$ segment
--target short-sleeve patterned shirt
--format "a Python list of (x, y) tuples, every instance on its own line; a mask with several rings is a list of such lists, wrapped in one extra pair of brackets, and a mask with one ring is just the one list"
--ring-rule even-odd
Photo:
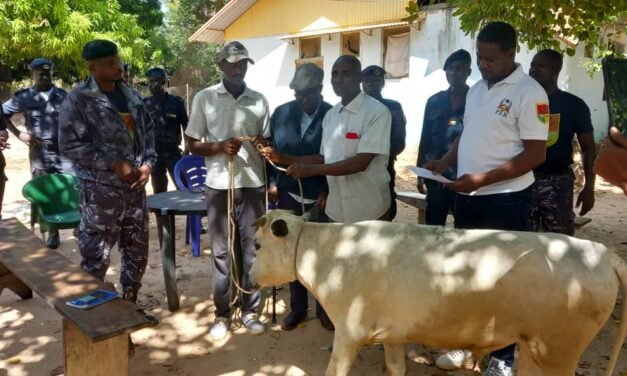
[[(185, 133), (189, 137), (211, 143), (224, 141), (234, 137), (252, 137), (262, 135), (266, 138), (270, 138), (269, 115), (269, 107), (266, 98), (260, 93), (246, 87), (242, 94), (236, 100), (226, 89), (223, 82), (205, 89), (196, 94), (193, 101), (191, 114), (188, 126)], [(235, 188), (252, 188), (264, 186), (265, 182), (263, 178), (264, 174), (265, 164), (251, 143), (245, 140), (240, 151), (234, 158)], [(228, 155), (221, 153), (205, 158), (207, 170), (206, 185), (214, 189), (228, 189), (229, 178), (228, 165)]]

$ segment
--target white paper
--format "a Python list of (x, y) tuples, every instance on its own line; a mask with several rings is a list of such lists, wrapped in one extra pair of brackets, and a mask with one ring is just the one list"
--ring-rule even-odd
[(437, 181), (443, 183), (452, 183), (452, 181), (439, 174), (435, 174), (431, 171), (420, 167), (410, 166), (406, 166), (406, 168), (414, 173), (419, 177), (420, 177)]

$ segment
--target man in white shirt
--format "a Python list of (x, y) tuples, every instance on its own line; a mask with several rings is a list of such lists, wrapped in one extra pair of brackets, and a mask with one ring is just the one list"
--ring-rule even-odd
[[(194, 98), (190, 120), (185, 133), (188, 137), (189, 149), (192, 154), (205, 156), (207, 169), (206, 184), (206, 194), (208, 210), (208, 233), (211, 243), (213, 279), (213, 291), (216, 319), (209, 333), (213, 340), (225, 339), (230, 326), (231, 316), (230, 266), (227, 234), (229, 173), (228, 169), (229, 159), (233, 158), (235, 206), (232, 213), (238, 235), (234, 250), (242, 261), (243, 270), (237, 270), (242, 276), (235, 276), (247, 292), (252, 290), (249, 273), (255, 258), (254, 233), (253, 222), (265, 212), (264, 201), (265, 188), (264, 173), (265, 165), (256, 152), (255, 146), (271, 135), (268, 125), (269, 112), (268, 103), (263, 95), (247, 87), (244, 80), (249, 62), (254, 63), (241, 43), (234, 41), (225, 44), (218, 56), (218, 64), (223, 76), (222, 82), (199, 92)], [(242, 324), (253, 334), (262, 334), (265, 329), (256, 313), (260, 302), (260, 292), (256, 291), (251, 294), (241, 293)], [(241, 139), (250, 138), (252, 142)]]
[[(426, 162), (425, 167), (439, 173), (456, 163), (458, 167), (458, 178), (447, 187), (461, 194), (456, 197), (455, 228), (486, 228), (517, 231), (531, 231), (529, 217), (531, 201), (531, 186), (534, 181), (532, 170), (545, 160), (546, 142), (548, 135), (549, 113), (548, 98), (543, 88), (533, 79), (524, 73), (521, 66), (515, 62), (516, 44), (516, 33), (512, 26), (503, 22), (494, 22), (485, 26), (477, 36), (477, 63), (483, 79), (476, 83), (468, 92), (464, 117), (464, 130), (449, 152), (440, 160)], [(491, 354), (489, 366), (483, 375), (498, 376), (510, 376), (514, 357), (515, 343)], [(464, 357), (463, 352), (455, 351), (443, 356), (438, 365), (461, 365)]]
[(278, 159), (274, 153), (265, 153), (270, 158), (288, 166), (287, 174), (295, 178), (304, 178), (314, 176), (327, 176), (329, 193), (325, 209), (327, 215), (332, 221), (350, 223), (366, 220), (388, 219), (388, 212), (390, 208), (389, 177), (387, 170), (390, 146), (391, 115), (388, 109), (377, 100), (361, 92), (361, 64), (355, 56), (344, 55), (337, 59), (332, 68), (331, 83), (336, 94), (341, 97), (341, 101), (328, 111), (323, 121), (322, 141), (319, 155), (301, 156), (281, 155)]

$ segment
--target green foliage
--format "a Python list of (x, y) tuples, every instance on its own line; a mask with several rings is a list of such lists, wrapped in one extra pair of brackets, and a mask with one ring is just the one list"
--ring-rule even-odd
[[(621, 21), (620, 17), (624, 17), (627, 13), (627, 1), (589, 0), (583, 1), (567, 0), (537, 1), (468, 0), (448, 0), (449, 4), (456, 7), (454, 15), (460, 17), (461, 27), (466, 33), (473, 34), (488, 22), (502, 20), (512, 24), (518, 32), (519, 41), (527, 44), (530, 49), (552, 48), (572, 56), (576, 52), (573, 48), (561, 45), (556, 36), (575, 38), (589, 48), (594, 50), (593, 60), (588, 61), (584, 66), (592, 73), (600, 68), (599, 60), (604, 57), (615, 55), (611, 39), (617, 35), (612, 35), (613, 27)], [(408, 19), (416, 19), (419, 9), (415, 0), (408, 2)]]
[(55, 75), (66, 81), (75, 81), (84, 77), (87, 73), (85, 65), (81, 58), (82, 46), (90, 40), (97, 38), (109, 39), (116, 42), (120, 48), (120, 56), (129, 63), (143, 64), (145, 51), (149, 46), (149, 42), (144, 36), (144, 31), (138, 22), (138, 16), (123, 13), (117, 0), (13, 0), (0, 2), (0, 55), (2, 64), (12, 67), (14, 79), (26, 75), (26, 66), (30, 60), (36, 57), (45, 57), (55, 61)]
[(220, 78), (220, 73), (215, 63), (215, 59), (219, 46), (208, 43), (188, 43), (188, 38), (216, 12), (226, 4), (227, 0), (167, 0), (167, 38), (173, 57), (170, 68), (175, 73), (171, 81), (171, 85), (181, 85), (187, 83), (191, 85), (200, 87), (218, 82)]

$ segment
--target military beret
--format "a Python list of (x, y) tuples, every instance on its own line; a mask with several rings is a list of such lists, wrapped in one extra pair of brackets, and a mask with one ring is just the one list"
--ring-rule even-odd
[(224, 60), (230, 63), (235, 63), (242, 60), (248, 60), (252, 65), (255, 62), (250, 58), (247, 50), (240, 42), (236, 41), (232, 41), (225, 44), (219, 52), (217, 56), (217, 61), (220, 62)]
[(315, 87), (321, 85), (323, 80), (324, 74), (323, 70), (316, 65), (312, 63), (307, 63), (298, 67), (292, 80), (289, 85), (290, 88), (296, 91), (300, 91)]
[(88, 61), (107, 56), (113, 55), (118, 53), (118, 49), (116, 44), (110, 41), (106, 40), (92, 40), (83, 47), (82, 56), (84, 60)]
[(43, 58), (35, 58), (27, 67), (31, 70), (40, 70), (38, 69), (45, 70), (49, 70), (53, 67), (53, 63), (47, 59)]
[(453, 63), (457, 61), (460, 61), (469, 65), (471, 64), (471, 57), (469, 52), (463, 49), (459, 49), (451, 54), (446, 60), (444, 64), (443, 69), (445, 70)]
[(146, 77), (150, 78), (153, 77), (158, 77), (167, 78), (167, 74), (165, 70), (161, 68), (157, 67), (156, 67), (149, 69), (146, 73)]
[(382, 67), (376, 65), (372, 65), (367, 67), (362, 71), (362, 77), (384, 77), (386, 72), (385, 71)]

